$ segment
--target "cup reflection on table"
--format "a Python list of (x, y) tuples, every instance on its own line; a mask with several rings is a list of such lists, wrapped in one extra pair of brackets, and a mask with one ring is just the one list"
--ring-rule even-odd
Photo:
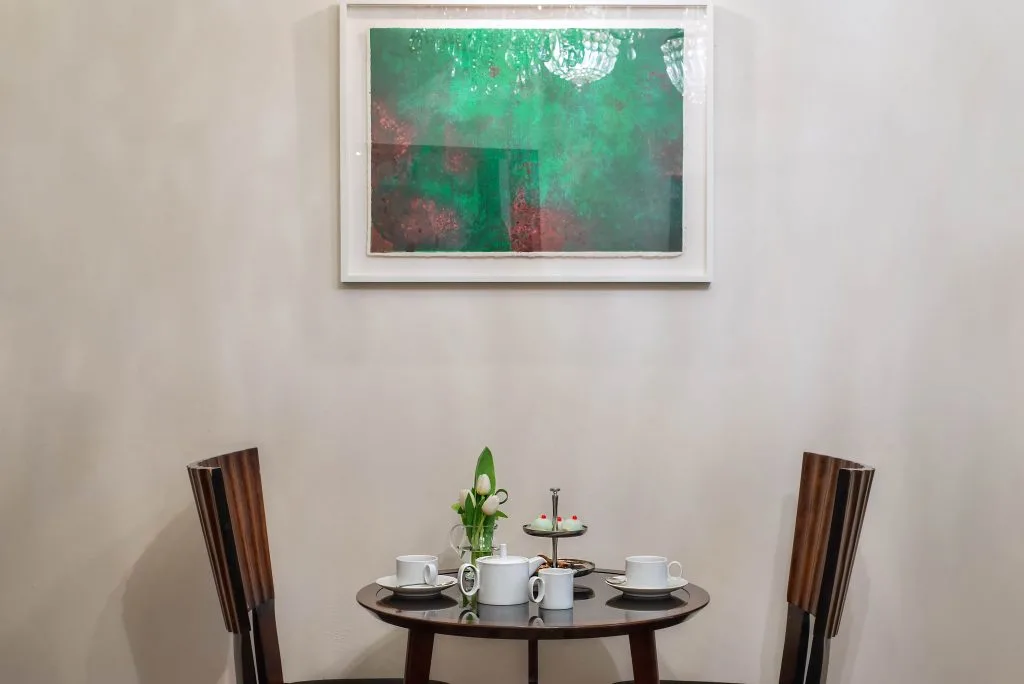
[(539, 617), (545, 627), (565, 627), (574, 625), (573, 614), (574, 612), (572, 608), (566, 609), (547, 609), (541, 608), (539, 611)]
[(607, 602), (608, 606), (623, 611), (624, 619), (628, 622), (650, 620), (653, 613), (662, 613), (680, 608), (685, 605), (685, 601), (675, 596), (670, 597), (651, 599), (634, 599), (623, 597), (614, 598)]
[(494, 623), (518, 625), (524, 624), (528, 622), (530, 614), (529, 603), (514, 605), (492, 605), (479, 602), (476, 612), (481, 621), (487, 623)]
[(514, 625), (520, 625), (527, 624), (530, 619), (530, 603), (502, 606), (476, 602), (464, 605), (459, 618), (459, 622), (469, 624), (480, 623)]

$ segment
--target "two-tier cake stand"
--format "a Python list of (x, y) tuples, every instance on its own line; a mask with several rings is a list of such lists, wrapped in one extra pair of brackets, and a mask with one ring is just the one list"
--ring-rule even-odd
[[(547, 538), (551, 540), (551, 546), (550, 567), (557, 568), (559, 564), (558, 544), (560, 539), (579, 537), (585, 534), (588, 530), (587, 526), (583, 524), (579, 530), (558, 530), (558, 508), (560, 488), (551, 488), (552, 502), (552, 512), (551, 519), (554, 530), (548, 531), (535, 529), (529, 524), (523, 524), (523, 530), (528, 536)], [(579, 577), (591, 573), (594, 569), (594, 564), (588, 561), (573, 562), (570, 566), (575, 572), (575, 576)]]

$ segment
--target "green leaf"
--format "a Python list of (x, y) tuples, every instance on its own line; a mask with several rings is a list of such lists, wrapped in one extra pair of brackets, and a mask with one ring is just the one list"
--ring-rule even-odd
[(465, 506), (465, 513), (470, 517), (474, 517), (478, 508), (476, 497), (474, 493), (470, 492), (466, 499)]
[(481, 474), (486, 474), (490, 481), (492, 493), (496, 490), (497, 486), (494, 464), (493, 460), (493, 456), (489, 448), (485, 447), (478, 458), (474, 479), (474, 487)]
[(452, 510), (457, 513), (461, 513), (461, 508), (460, 503), (456, 502), (451, 505)]
[(494, 515), (495, 518), (500, 519), (507, 519), (508, 515), (503, 511), (499, 509)]

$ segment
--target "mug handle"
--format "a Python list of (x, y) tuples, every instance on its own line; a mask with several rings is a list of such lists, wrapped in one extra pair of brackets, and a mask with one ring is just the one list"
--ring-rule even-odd
[[(545, 586), (544, 579), (539, 576), (535, 576), (530, 579), (529, 586), (529, 597), (532, 602), (539, 603), (544, 599), (545, 593)], [(540, 588), (539, 593), (535, 594), (535, 587), (539, 584)]]
[[(671, 561), (668, 566), (668, 577), (671, 579), (682, 579), (682, 568), (681, 564), (677, 561)], [(679, 571), (679, 575), (673, 575), (672, 570), (673, 566), (678, 567)]]
[[(460, 568), (458, 574), (458, 582), (461, 592), (466, 596), (472, 596), (476, 594), (480, 587), (480, 579), (479, 572), (471, 563), (465, 563)], [(477, 572), (476, 580), (471, 590), (466, 590), (464, 583), (464, 575), (466, 570), (472, 568)]]
[(423, 576), (424, 584), (431, 586), (437, 585), (438, 575), (438, 571), (436, 566), (432, 564), (428, 564), (423, 566)]

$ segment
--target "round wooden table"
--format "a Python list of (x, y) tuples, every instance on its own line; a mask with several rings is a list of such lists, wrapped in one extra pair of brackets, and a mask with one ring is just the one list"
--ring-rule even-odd
[(428, 599), (402, 599), (374, 584), (361, 588), (357, 596), (358, 603), (383, 621), (409, 630), (405, 669), (405, 684), (426, 684), (429, 678), (435, 634), (475, 638), (524, 640), (528, 642), (530, 684), (537, 683), (537, 649), (539, 640), (573, 639), (629, 636), (635, 684), (659, 684), (655, 631), (680, 624), (708, 605), (711, 597), (705, 590), (691, 583), (668, 598), (652, 600), (629, 600), (605, 583), (606, 578), (619, 572), (599, 570), (576, 580), (577, 594), (573, 609), (561, 611), (546, 611), (531, 603), (514, 606), (489, 606), (464, 599), (456, 586), (445, 591), (441, 596)]

